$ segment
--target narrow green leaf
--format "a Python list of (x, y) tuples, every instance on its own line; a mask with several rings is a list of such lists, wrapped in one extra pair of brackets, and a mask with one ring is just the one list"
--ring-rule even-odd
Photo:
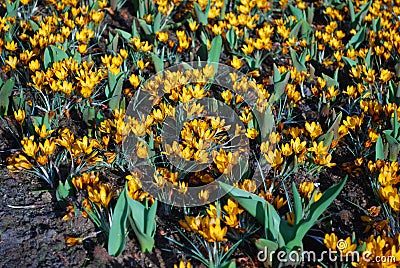
[(264, 199), (256, 195), (221, 182), (219, 183), (221, 188), (231, 196), (237, 201), (238, 201), (240, 205), (254, 217), (264, 226), (266, 225), (265, 218), (266, 220), (265, 213), (263, 205), (268, 202)]
[(154, 20), (153, 29), (153, 34), (154, 34), (158, 31), (160, 30), (161, 24), (161, 18), (162, 20), (161, 12), (157, 12), (157, 14)]
[(44, 67), (46, 68), (50, 67), (50, 64), (52, 64), (55, 62), (59, 62), (65, 59), (67, 59), (69, 58), (66, 52), (59, 48), (52, 45), (51, 45), (47, 47), (44, 53)]
[(303, 23), (303, 20), (299, 20), (296, 24), (292, 29), (289, 36), (291, 38), (295, 37), (297, 38)]
[(151, 35), (152, 33), (151, 27), (142, 19), (139, 19), (139, 26), (142, 28), (146, 35)]
[(352, 19), (351, 28), (355, 28), (357, 25), (361, 25), (362, 22), (364, 18), (367, 14), (370, 7), (372, 3), (372, 1), (369, 1), (369, 2), (365, 4), (360, 7), (360, 12), (355, 15), (354, 22)]
[(303, 19), (303, 14), (302, 10), (295, 6), (291, 5), (289, 5), (289, 8), (291, 12), (296, 18), (299, 21)]
[(210, 63), (218, 63), (219, 61), (222, 49), (222, 39), (220, 35), (218, 35), (212, 39), (211, 48), (208, 55), (208, 59), (207, 62)]
[(307, 21), (309, 25), (313, 25), (312, 24), (314, 17), (314, 13), (315, 9), (313, 5), (311, 7), (307, 7)]
[(132, 199), (127, 195), (127, 198), (130, 211), (129, 218), (131, 222), (131, 226), (134, 231), (137, 238), (141, 246), (142, 252), (152, 251), (154, 244), (154, 238), (156, 227), (155, 215), (157, 207), (157, 202), (154, 203), (150, 208), (146, 208), (143, 204), (137, 201)]
[(266, 248), (271, 251), (276, 251), (279, 247), (277, 243), (273, 241), (261, 238), (262, 239), (257, 239), (255, 242), (256, 247), (260, 250), (264, 250)]
[(384, 158), (385, 153), (384, 152), (384, 148), (383, 141), (381, 135), (379, 135), (376, 143), (376, 149), (375, 147), (376, 153), (376, 155), (375, 160), (379, 160), (380, 159), (384, 160), (385, 156)]
[(79, 63), (80, 64), (82, 60), (81, 54), (80, 54), (76, 49), (73, 56), (73, 59)]
[(302, 203), (300, 195), (298, 191), (294, 182), (292, 182), (292, 188), (294, 204), (295, 223), (296, 226), (301, 220), (303, 215)]
[(350, 67), (355, 67), (357, 65), (357, 61), (354, 60), (343, 56), (342, 58), (346, 64), (347, 63)]
[(44, 52), (43, 61), (44, 59), (44, 66), (46, 70), (52, 62), (52, 58), (51, 54), (50, 49), (51, 48), (47, 47)]
[(384, 130), (383, 132), (385, 135), (386, 140), (387, 140), (390, 145), (399, 144), (399, 142), (392, 136), (395, 136), (391, 134), (393, 134), (393, 130), (387, 129), (389, 130)]
[(203, 12), (200, 6), (197, 2), (194, 2), (194, 8), (196, 15), (198, 23), (204, 25), (202, 26), (208, 25), (208, 14), (203, 13)]
[(125, 248), (126, 242), (126, 235), (127, 231), (126, 224), (129, 211), (126, 196), (126, 185), (118, 199), (112, 215), (112, 222), (109, 234), (108, 241), (108, 253), (113, 256), (119, 256)]
[(306, 219), (302, 219), (298, 225), (295, 233), (295, 237), (287, 244), (287, 249), (291, 250), (297, 247), (302, 247), (302, 241), (304, 237), (307, 233), (312, 227), (324, 211), (331, 205), (333, 201), (338, 195), (341, 191), (347, 181), (347, 176), (341, 183), (335, 184), (329, 188), (324, 192), (319, 200), (311, 205), (310, 210), (310, 214)]
[(394, 110), (393, 127), (393, 137), (396, 139), (398, 139), (399, 133), (400, 124), (399, 123), (396, 109)]
[(301, 62), (298, 57), (295, 51), (291, 47), (290, 49), (290, 53), (293, 63), (294, 67), (296, 68), (298, 72), (306, 71), (307, 69), (304, 62)]
[(266, 237), (271, 240), (280, 244), (284, 244), (283, 237), (280, 235), (279, 230), (281, 220), (279, 215), (273, 206), (265, 200), (257, 195), (248, 192), (237, 188), (227, 184), (220, 182), (221, 188), (226, 192), (234, 199), (247, 211), (254, 217), (264, 226)]
[(355, 21), (355, 13), (354, 6), (352, 2), (352, 0), (348, 0), (349, 4), (350, 20), (350, 21), (354, 22), (352, 21)]
[[(93, 126), (95, 122), (95, 111), (94, 107), (87, 106), (83, 109), (82, 114), (82, 118), (84, 122), (85, 122), (88, 127)], [(89, 136), (91, 136), (93, 129), (89, 128)]]
[(332, 86), (334, 86), (338, 87), (339, 85), (338, 81), (334, 78), (332, 78), (329, 76), (323, 73), (322, 75), (323, 79), (327, 81), (327, 85), (326, 85), (328, 88)]
[(276, 83), (280, 81), (281, 81), (281, 77), (282, 77), (280, 73), (278, 68), (277, 67), (275, 63), (273, 65), (273, 82)]
[(32, 20), (29, 20), (30, 25), (33, 31), (35, 32), (39, 30), (40, 28), (38, 24)]
[(237, 41), (237, 36), (235, 31), (232, 26), (227, 33), (226, 36), (226, 38), (228, 42), (230, 48), (232, 51), (235, 47), (236, 49)]
[(51, 124), (49, 116), (48, 112), (47, 114), (46, 112), (45, 116), (31, 116), (32, 122), (34, 126), (42, 127), (40, 126), (45, 125), (47, 129), (51, 129)]
[(355, 49), (357, 49), (365, 39), (366, 31), (366, 26), (362, 26), (364, 27), (354, 35), (350, 40), (348, 44), (354, 48)]
[(132, 34), (120, 29), (116, 29), (116, 32), (122, 36), (125, 40), (129, 41), (132, 36)]
[(370, 47), (367, 54), (365, 58), (365, 64), (368, 68), (372, 68), (371, 62), (372, 48)]
[(5, 2), (6, 6), (6, 11), (7, 9), (6, 16), (7, 17), (16, 17), (20, 1), (18, 0), (14, 2), (6, 0)]
[(220, 268), (236, 268), (236, 263), (235, 259), (231, 259), (233, 260), (229, 260), (224, 262), (220, 265)]
[(139, 37), (139, 34), (137, 29), (136, 22), (137, 21), (133, 20), (132, 27), (131, 26), (132, 32), (132, 37)]
[(258, 123), (258, 127), (262, 130), (261, 133), (261, 140), (265, 140), (267, 136), (271, 135), (270, 134), (273, 130), (275, 126), (275, 123), (274, 118), (270, 109), (270, 107), (269, 107), (262, 113), (260, 113), (257, 109), (257, 107), (256, 106), (254, 110), (253, 108), (253, 112), (258, 120), (259, 118), (260, 120), (261, 121), (256, 123)]
[(110, 6), (113, 11), (115, 11), (117, 7), (119, 1), (117, 0), (110, 0)]
[(109, 90), (109, 94), (106, 96), (110, 99), (109, 103), (109, 107), (113, 110), (119, 108), (119, 105), (121, 97), (122, 89), (124, 78), (124, 73), (122, 72), (117, 75), (115, 75), (110, 72), (108, 73), (109, 77), (109, 82), (108, 86)]
[(16, 79), (12, 78), (8, 80), (0, 87), (0, 115), (6, 115), (8, 112), (8, 110), (10, 98), (12, 94), (15, 82), (15, 80)]
[[(280, 81), (278, 82), (276, 82), (274, 81), (274, 98), (272, 99), (274, 103), (275, 102), (278, 101), (284, 93), (285, 90), (290, 77), (290, 72), (285, 72), (281, 77)], [(274, 76), (274, 80), (275, 80), (275, 74)]]
[(118, 53), (118, 49), (119, 35), (117, 32), (113, 39), (111, 45), (110, 43), (111, 47), (111, 50), (108, 50), (111, 52)]
[(160, 72), (164, 70), (164, 63), (163, 59), (159, 57), (155, 54), (153, 52), (152, 57), (152, 59), (155, 67), (156, 73)]
[(59, 62), (65, 59), (68, 59), (69, 57), (66, 52), (59, 48), (55, 46), (50, 46), (51, 51), (52, 53), (53, 59), (53, 63), (55, 62)]

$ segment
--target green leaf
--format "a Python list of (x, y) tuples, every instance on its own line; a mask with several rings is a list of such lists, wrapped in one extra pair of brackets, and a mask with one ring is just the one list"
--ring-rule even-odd
[(397, 161), (398, 156), (400, 148), (399, 144), (395, 144), (389, 143), (389, 148), (388, 146), (389, 152), (388, 160), (394, 162), (392, 161)]
[(35, 32), (39, 30), (40, 28), (40, 27), (37, 23), (32, 20), (29, 20), (30, 25), (33, 31)]
[(338, 130), (340, 126), (340, 123), (342, 119), (342, 112), (339, 112), (335, 118), (335, 120), (331, 126), (328, 130), (327, 132), (329, 132), (333, 131), (334, 135), (333, 139), (338, 140)]
[(152, 30), (150, 26), (142, 19), (139, 19), (139, 26), (142, 28), (146, 35), (150, 35), (152, 34)]
[(117, 7), (119, 1), (117, 0), (110, 0), (110, 6), (113, 11), (115, 11)]
[(52, 58), (50, 50), (50, 47), (47, 47), (44, 52), (43, 61), (44, 59), (44, 67), (47, 69), (52, 62)]
[(7, 9), (6, 16), (7, 17), (16, 17), (20, 1), (18, 0), (13, 3), (10, 1), (6, 0), (5, 2), (6, 6), (6, 11)]
[(132, 34), (120, 29), (116, 29), (116, 32), (120, 35), (125, 39), (128, 41), (129, 41), (132, 36)]
[(274, 72), (274, 97), (272, 98), (273, 102), (279, 101), (282, 95), (283, 95), (290, 77), (290, 72), (287, 72), (282, 75), (278, 75), (281, 77), (279, 81), (277, 83), (275, 79), (279, 77), (275, 76), (275, 70)]
[(129, 215), (129, 219), (131, 223), (131, 226), (134, 231), (137, 238), (141, 246), (142, 252), (146, 252), (147, 251), (151, 252), (154, 246), (154, 237), (156, 229), (156, 222), (155, 218), (157, 207), (157, 201), (149, 208), (141, 203), (137, 201), (132, 199), (126, 194), (130, 211)]
[(365, 4), (360, 7), (360, 12), (355, 15), (354, 20), (352, 20), (351, 27), (351, 28), (355, 28), (356, 26), (361, 25), (362, 21), (367, 14), (370, 7), (372, 3), (372, 1), (369, 1), (369, 2)]
[(156, 73), (160, 72), (164, 70), (164, 63), (163, 59), (159, 57), (155, 54), (153, 52), (152, 57), (152, 59), (155, 67)]
[(347, 63), (350, 67), (355, 67), (357, 65), (357, 61), (354, 60), (346, 57), (344, 55), (342, 58), (346, 64)]
[(221, 188), (231, 196), (237, 201), (238, 201), (240, 205), (254, 217), (259, 221), (259, 223), (265, 226), (265, 212), (262, 206), (268, 202), (264, 199), (256, 195), (227, 184), (220, 182)]
[(44, 67), (47, 68), (52, 64), (55, 62), (59, 62), (65, 59), (67, 59), (69, 58), (66, 52), (59, 48), (52, 45), (51, 45), (47, 47), (44, 53)]
[(376, 147), (375, 149), (376, 151), (376, 155), (375, 160), (379, 160), (380, 159), (384, 160), (385, 158), (384, 146), (383, 143), (381, 135), (379, 135), (376, 143)]
[(303, 19), (303, 14), (302, 10), (295, 6), (291, 5), (289, 5), (289, 8), (291, 12), (296, 18), (299, 21)]
[(108, 72), (109, 83), (105, 90), (106, 96), (110, 99), (109, 103), (109, 107), (113, 110), (119, 108), (119, 105), (121, 97), (122, 89), (124, 78), (124, 73), (122, 72), (116, 75), (115, 75), (110, 72)]
[(153, 29), (153, 34), (154, 34), (158, 31), (160, 30), (161, 24), (161, 18), (162, 20), (161, 12), (157, 12), (157, 14), (154, 20)]
[(219, 183), (221, 188), (226, 192), (234, 199), (248, 212), (254, 217), (258, 220), (258, 222), (264, 226), (266, 237), (271, 240), (280, 244), (284, 244), (283, 238), (279, 232), (279, 228), (281, 220), (279, 215), (273, 206), (264, 199), (256, 195), (232, 186), (221, 182)]
[(348, 47), (351, 46), (355, 49), (357, 49), (365, 39), (366, 33), (366, 26), (364, 25), (361, 30), (356, 33), (350, 40), (348, 44)]
[(280, 81), (281, 81), (281, 79), (282, 75), (280, 74), (279, 70), (274, 62), (273, 67), (273, 82), (276, 83)]
[(222, 263), (219, 267), (222, 268), (236, 268), (236, 260), (234, 259), (230, 260), (229, 260)]
[(208, 25), (208, 15), (210, 7), (211, 0), (209, 0), (205, 11), (203, 12), (200, 6), (197, 2), (194, 3), (194, 7), (198, 23), (203, 25), (204, 26)]
[(313, 20), (314, 16), (314, 11), (315, 9), (313, 5), (311, 7), (307, 7), (307, 21), (309, 25), (312, 25)]
[(126, 224), (129, 211), (129, 208), (127, 203), (126, 186), (125, 186), (118, 199), (115, 207), (113, 211), (111, 228), (110, 229), (108, 240), (108, 253), (113, 256), (119, 256), (125, 248), (126, 242), (126, 235), (127, 231)]
[(372, 49), (371, 46), (365, 58), (365, 64), (367, 67), (368, 68), (372, 68), (371, 61)]
[(332, 86), (334, 86), (338, 87), (339, 85), (338, 81), (334, 78), (332, 78), (329, 76), (323, 73), (322, 75), (323, 79), (327, 81), (327, 86), (326, 84), (327, 88), (328, 88)]
[(96, 0), (94, 3), (90, 5), (90, 10), (89, 8), (90, 11), (95, 10), (96, 12), (99, 8), (98, 3)]
[(298, 21), (291, 31), (289, 37), (298, 37), (298, 34), (301, 28), (303, 23), (303, 19), (302, 19)]
[(131, 26), (132, 32), (132, 37), (139, 37), (139, 34), (137, 30), (136, 22), (137, 21), (133, 20), (132, 27)]
[[(64, 183), (61, 181), (59, 181), (59, 184), (56, 191), (56, 197), (59, 202), (63, 203), (65, 199), (69, 196), (73, 189), (73, 186), (71, 181), (69, 177)], [(52, 185), (52, 182), (50, 181), (46, 181), (51, 185)]]
[(381, 27), (380, 26), (380, 20), (381, 22), (380, 18), (376, 19), (373, 19), (372, 24), (373, 31), (376, 32), (380, 31)]
[(352, 0), (348, 0), (349, 4), (350, 20), (350, 21), (354, 22), (355, 20), (355, 13), (354, 6), (352, 2)]
[(394, 110), (393, 127), (393, 137), (396, 139), (398, 139), (400, 133), (399, 131), (400, 125), (399, 123), (396, 109)]
[(208, 59), (207, 62), (210, 63), (218, 63), (219, 61), (222, 49), (222, 39), (220, 35), (217, 35), (219, 36), (214, 37), (211, 44), (211, 48), (208, 55)]
[(141, 0), (137, 1), (133, 1), (133, 2), (137, 2), (139, 3), (138, 8), (138, 17), (141, 18), (145, 15), (146, 10), (145, 9), (145, 1)]
[(291, 250), (297, 247), (302, 247), (302, 241), (304, 237), (307, 233), (313, 226), (318, 219), (322, 214), (332, 203), (335, 198), (336, 198), (343, 188), (347, 180), (347, 176), (341, 183), (335, 184), (326, 190), (318, 201), (314, 203), (310, 206), (310, 214), (306, 219), (302, 219), (296, 227), (295, 237), (287, 244), (287, 249)]
[(269, 107), (262, 113), (260, 113), (257, 109), (255, 106), (252, 112), (255, 114), (256, 118), (261, 120), (260, 122), (256, 122), (258, 123), (258, 127), (262, 130), (261, 133), (261, 140), (265, 140), (267, 136), (269, 136), (272, 131), (273, 131), (275, 124), (274, 118), (270, 109), (270, 107)]
[(89, 128), (88, 130), (89, 134), (89, 136), (92, 136), (93, 129), (89, 127), (92, 126), (95, 124), (95, 109), (94, 107), (86, 106), (83, 109), (82, 114), (82, 118), (83, 120)]
[(300, 195), (298, 191), (294, 182), (292, 182), (292, 187), (294, 203), (295, 225), (296, 225), (301, 221), (303, 214), (302, 203)]
[(256, 247), (260, 250), (264, 250), (266, 248), (270, 251), (276, 251), (279, 247), (277, 243), (270, 240), (265, 239), (261, 238), (259, 240), (258, 238), (255, 242)]
[(400, 143), (394, 138), (392, 134), (393, 134), (393, 130), (387, 129), (389, 130), (384, 130), (383, 132), (385, 135), (386, 140), (390, 143), (388, 144), (394, 145), (392, 144), (396, 144), (396, 145)]
[(107, 46), (108, 51), (111, 52), (118, 53), (118, 48), (119, 36), (118, 31), (115, 36), (112, 38), (112, 42)]
[(229, 46), (231, 50), (235, 49), (237, 45), (237, 36), (235, 31), (232, 26), (227, 33), (226, 36), (226, 38), (228, 42)]
[(286, 221), (285, 220), (281, 220), (279, 231), (283, 238), (285, 242), (285, 246), (294, 236), (296, 231), (294, 226), (288, 225), (290, 224)]
[(291, 47), (290, 49), (290, 53), (293, 63), (294, 67), (296, 68), (298, 72), (306, 71), (307, 69), (305, 65), (305, 62), (300, 61), (295, 51)]
[(76, 49), (73, 56), (73, 59), (79, 63), (80, 64), (82, 60), (81, 54), (80, 54)]
[(51, 124), (50, 120), (49, 115), (47, 112), (44, 116), (31, 116), (32, 122), (34, 126), (42, 127), (40, 126), (45, 125), (47, 130), (51, 129)]
[(0, 91), (0, 115), (6, 115), (8, 112), (8, 110), (10, 98), (12, 94), (15, 82), (15, 80), (16, 79), (12, 78), (8, 80), (3, 84), (1, 80), (0, 86), (1, 84)]

